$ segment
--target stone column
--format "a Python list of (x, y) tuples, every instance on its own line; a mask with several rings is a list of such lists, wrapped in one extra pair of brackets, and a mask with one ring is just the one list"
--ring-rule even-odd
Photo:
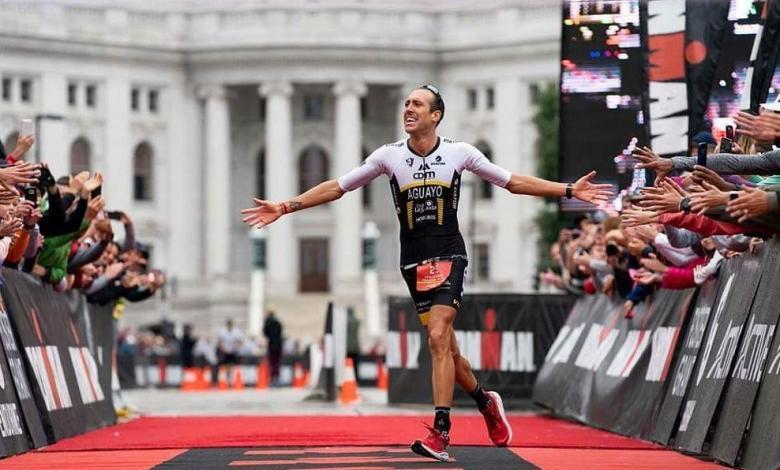
[[(39, 127), (36, 131), (40, 141), (35, 143), (24, 159), (28, 161), (33, 161), (38, 151), (42, 162), (47, 162), (55, 178), (69, 173), (70, 169), (69, 159), (71, 142), (67, 141), (65, 115), (67, 107), (67, 82), (63, 74), (52, 72), (48, 72), (41, 77), (41, 99), (40, 104), (41, 114), (48, 117), (40, 119), (37, 123)], [(34, 147), (40, 146), (39, 150)]]
[[(335, 215), (335, 225), (334, 236), (332, 240), (334, 257), (333, 269), (334, 277), (332, 285), (335, 292), (354, 292), (361, 280), (361, 258), (355, 255), (361, 249), (362, 205), (358, 192), (346, 195), (334, 205)], [(356, 167), (361, 158), (362, 128), (360, 110), (360, 98), (366, 94), (367, 90), (365, 83), (356, 81), (341, 81), (334, 86), (333, 91), (336, 96), (335, 111), (335, 140), (334, 177), (339, 177)]]
[[(538, 255), (537, 245), (539, 236), (538, 228), (534, 219), (543, 206), (543, 198), (529, 198), (519, 205), (519, 212), (520, 228), (518, 246), (527, 247), (520, 252), (520, 273), (518, 289), (522, 292), (529, 292), (533, 291), (534, 277), (537, 271)], [(536, 128), (532, 120), (534, 112), (530, 84), (520, 81), (517, 85), (517, 104), (519, 123), (517, 137), (518, 165), (516, 170), (520, 173), (530, 175), (537, 175), (537, 156), (532, 144), (536, 139)], [(523, 135), (522, 142), (519, 137)]]
[[(104, 108), (110, 107), (110, 112), (106, 113), (106, 141), (111, 143), (105, 147), (105, 156), (102, 164), (107, 184), (104, 189), (104, 196), (109, 207), (125, 208), (130, 209), (132, 200), (133, 176), (133, 153), (138, 142), (132, 142), (130, 138), (130, 83), (127, 77), (110, 77), (106, 84)], [(156, 157), (160, 158), (165, 150), (154, 147)], [(154, 194), (155, 199), (158, 203), (160, 194)]]
[[(294, 157), (292, 153), (292, 101), (293, 87), (289, 81), (273, 81), (262, 84), (259, 88), (259, 93), (266, 98), (266, 129), (265, 136), (267, 199), (273, 201), (281, 201), (288, 200), (297, 195), (297, 186), (294, 182)], [(268, 290), (275, 293), (290, 294), (297, 292), (297, 246), (291, 216), (284, 216), (267, 230), (267, 254)]]
[(205, 225), (206, 239), (206, 272), (209, 279), (223, 279), (229, 271), (230, 237), (230, 150), (230, 128), (227, 92), (224, 86), (217, 84), (202, 86), (199, 93), (205, 100), (205, 120), (206, 151), (205, 155), (206, 217)]
[(181, 113), (171, 113), (166, 116), (169, 128), (169, 137), (166, 148), (156, 149), (159, 155), (166, 155), (165, 170), (164, 174), (169, 196), (166, 201), (158, 201), (167, 208), (170, 226), (169, 250), (170, 268), (172, 275), (183, 281), (189, 282), (198, 280), (204, 275), (205, 259), (209, 254), (205, 244), (204, 224), (204, 215), (202, 210), (186, 210), (192, 207), (200, 208), (205, 206), (208, 195), (199, 189), (199, 182), (204, 181), (205, 145), (206, 139), (201, 131), (203, 112), (199, 99), (199, 90), (190, 85), (178, 84), (167, 89), (170, 109), (181, 110)]
[[(525, 253), (536, 247), (520, 245), (520, 206), (529, 203), (529, 197), (514, 195), (504, 190), (498, 190), (493, 192), (495, 213), (502, 215), (496, 218), (497, 234), (490, 252), (490, 278), (502, 288), (516, 289), (525, 287), (527, 283), (522, 277), (526, 269), (521, 265), (525, 260)], [(494, 156), (496, 164), (514, 173), (520, 173), (520, 121), (519, 80), (513, 76), (499, 80), (496, 86), (496, 116), (502, 117), (496, 121), (496, 142)]]

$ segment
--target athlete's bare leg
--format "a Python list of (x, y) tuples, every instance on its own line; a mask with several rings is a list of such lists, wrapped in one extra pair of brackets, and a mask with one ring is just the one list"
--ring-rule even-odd
[(456, 309), (443, 305), (434, 305), (431, 309), (428, 324), (429, 336), (428, 340), (432, 358), (433, 371), (432, 376), (434, 396), (434, 406), (451, 406), (455, 383), (459, 384), (462, 389), (468, 393), (473, 392), (477, 386), (477, 381), (471, 369), (469, 361), (465, 357), (461, 356), (454, 331), (453, 324), (456, 313)]
[(453, 397), (456, 374), (455, 362), (453, 358), (453, 343), (454, 333), (453, 324), (456, 313), (454, 308), (442, 305), (434, 305), (429, 312), (428, 327), (428, 342), (432, 360), (432, 378), (434, 406), (439, 407), (451, 407)]
[(469, 362), (467, 358), (461, 355), (453, 329), (451, 337), (451, 346), (452, 356), (454, 360), (455, 368), (455, 380), (466, 393), (473, 393), (477, 387), (478, 382), (472, 370)]

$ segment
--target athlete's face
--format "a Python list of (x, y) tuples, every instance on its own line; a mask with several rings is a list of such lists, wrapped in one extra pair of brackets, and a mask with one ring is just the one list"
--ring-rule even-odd
[(435, 129), (436, 124), (441, 117), (441, 111), (431, 111), (431, 106), (434, 99), (433, 93), (428, 90), (422, 89), (416, 89), (409, 94), (404, 103), (404, 107), (403, 120), (405, 132), (410, 134), (430, 131), (431, 129)]

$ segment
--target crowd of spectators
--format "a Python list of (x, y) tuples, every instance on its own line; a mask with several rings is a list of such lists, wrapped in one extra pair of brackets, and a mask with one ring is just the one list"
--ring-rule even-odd
[[(55, 177), (46, 163), (25, 162), (25, 156), (34, 143), (33, 135), (23, 135), (18, 138), (13, 151), (7, 154), (0, 141), (0, 261), (5, 268), (20, 270), (36, 276), (57, 291), (78, 290), (91, 302), (103, 305), (114, 302), (121, 298), (132, 302), (141, 301), (151, 296), (165, 284), (164, 273), (148, 266), (149, 253), (145, 246), (135, 239), (132, 221), (126, 213), (119, 210), (107, 210), (107, 203), (102, 194), (105, 183), (100, 172), (91, 173), (86, 171), (73, 175)], [(124, 226), (124, 237), (121, 243), (115, 240), (114, 227)]]
[[(724, 140), (713, 145), (705, 167), (697, 164), (697, 156), (661, 157), (646, 146), (634, 151), (637, 167), (655, 172), (654, 185), (623, 196), (616, 206), (600, 210), (580, 219), (573, 227), (561, 230), (558, 239), (549, 250), (556, 267), (540, 274), (540, 281), (571, 293), (582, 294), (604, 293), (624, 302), (625, 315), (630, 318), (635, 307), (657, 288), (680, 289), (695, 287), (716, 274), (723, 260), (752, 251), (765, 240), (780, 233), (780, 103), (763, 104), (758, 116), (742, 111), (733, 117), (738, 137), (733, 143), (731, 153), (720, 153)], [(705, 141), (716, 142), (711, 136)]]

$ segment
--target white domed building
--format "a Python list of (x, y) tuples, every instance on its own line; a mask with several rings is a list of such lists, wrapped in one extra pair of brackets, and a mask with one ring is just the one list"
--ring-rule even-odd
[[(150, 245), (154, 264), (165, 270), (171, 279), (166, 302), (159, 298), (129, 307), (122, 323), (134, 325), (157, 321), (162, 314), (174, 322), (193, 322), (200, 333), (217, 327), (229, 316), (246, 327), (253, 250), (248, 228), (241, 223), (240, 211), (257, 195), (273, 200), (287, 199), (321, 181), (344, 174), (378, 146), (405, 137), (400, 117), (403, 96), (421, 83), (439, 86), (447, 107), (440, 134), (475, 144), (500, 165), (515, 172), (535, 174), (533, 87), (558, 80), (561, 6), (547, 1), (322, 0), (158, 1), (82, 1), (0, 1), (0, 137), (12, 145), (20, 118), (35, 118), (39, 131), (36, 153), (51, 165), (56, 176), (85, 169), (103, 172), (107, 180), (104, 192), (110, 209), (124, 209), (134, 219), (137, 239)], [(265, 308), (277, 310), (290, 337), (317, 336), (328, 299), (354, 306), (360, 316), (365, 312), (361, 252), (363, 224), (371, 220), (379, 229), (377, 257), (380, 296), (407, 293), (398, 269), (398, 224), (385, 177), (335, 203), (290, 216), (266, 231)], [(465, 177), (459, 220), (471, 254), (466, 292), (531, 292), (536, 261), (534, 216), (539, 202), (487, 187), (471, 175)]]

